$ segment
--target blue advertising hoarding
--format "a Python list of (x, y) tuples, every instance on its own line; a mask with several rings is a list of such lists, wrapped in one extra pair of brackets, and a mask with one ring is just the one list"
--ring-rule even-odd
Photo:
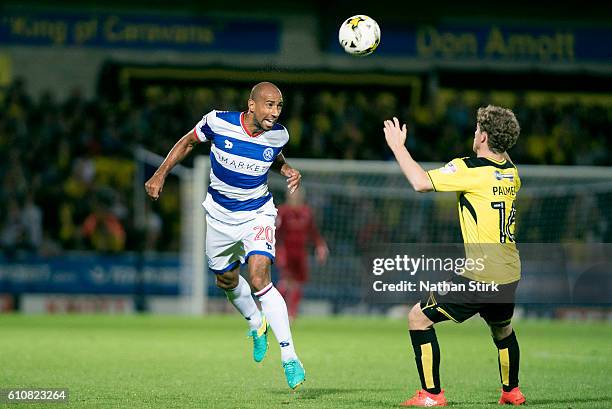
[[(469, 62), (514, 62), (546, 64), (551, 63), (612, 63), (612, 28), (515, 25), (505, 24), (472, 24), (462, 23), (421, 26), (403, 25), (389, 25), (381, 24), (381, 42), (375, 55), (394, 57), (418, 58), (423, 60)], [(330, 38), (330, 51), (337, 53), (344, 52), (337, 42), (337, 34), (333, 35), (333, 42)]]
[(0, 19), (0, 45), (63, 46), (124, 48), (150, 50), (157, 49), (170, 49), (176, 51), (201, 52), (205, 51), (274, 53), (278, 51), (280, 42), (280, 30), (279, 23), (273, 20), (250, 20), (234, 18), (220, 18), (185, 16), (168, 16), (141, 14), (111, 13), (25, 12), (27, 11), (4, 11)]
[(136, 294), (159, 295), (178, 295), (180, 282), (180, 265), (178, 256), (152, 256), (122, 255), (114, 256), (89, 253), (70, 254), (54, 257), (28, 257), (22, 260), (7, 260), (0, 258), (0, 293), (51, 293), (74, 294)]

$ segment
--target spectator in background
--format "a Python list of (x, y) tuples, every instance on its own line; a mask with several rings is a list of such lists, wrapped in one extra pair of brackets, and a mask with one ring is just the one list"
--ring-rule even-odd
[(23, 225), (21, 211), (16, 199), (11, 199), (7, 205), (7, 211), (1, 233), (2, 244), (5, 254), (9, 257), (14, 257), (17, 251), (23, 247), (25, 236), (25, 228)]
[(35, 204), (31, 193), (28, 193), (24, 200), (20, 200), (13, 198), (8, 201), (6, 216), (0, 234), (1, 242), (5, 252), (9, 257), (16, 255), (17, 251), (38, 252), (42, 241), (42, 213), (39, 207)]
[(125, 242), (125, 231), (118, 217), (111, 212), (110, 207), (112, 204), (112, 198), (108, 192), (102, 190), (98, 195), (94, 203), (92, 212), (85, 220), (81, 228), (81, 234), (87, 246), (94, 250), (104, 252), (119, 252), (124, 250)]
[(21, 212), (21, 217), (25, 232), (25, 240), (24, 240), (26, 247), (33, 251), (38, 251), (42, 243), (43, 234), (42, 231), (42, 210), (35, 204), (32, 192), (28, 192), (25, 199)]

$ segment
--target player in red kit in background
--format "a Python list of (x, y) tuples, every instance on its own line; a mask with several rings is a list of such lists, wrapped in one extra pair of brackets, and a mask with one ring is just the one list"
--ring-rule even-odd
[(324, 264), (328, 255), (328, 247), (318, 230), (315, 222), (312, 208), (304, 200), (303, 187), (293, 193), (287, 195), (287, 202), (278, 208), (276, 233), (277, 251), (276, 264), (280, 272), (280, 280), (278, 288), (286, 301), (290, 320), (295, 319), (299, 310), (299, 306), (303, 293), (303, 286), (308, 280), (308, 274), (307, 245), (313, 242), (317, 263)]

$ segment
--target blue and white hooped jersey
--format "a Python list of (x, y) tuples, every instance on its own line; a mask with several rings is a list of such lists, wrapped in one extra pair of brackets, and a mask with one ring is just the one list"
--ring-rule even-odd
[(211, 141), (210, 159), (211, 163), (210, 182), (206, 199), (203, 204), (208, 213), (214, 218), (227, 223), (234, 224), (242, 223), (254, 218), (255, 214), (264, 212), (272, 215), (276, 213), (271, 194), (268, 190), (267, 179), (270, 167), (289, 139), (287, 129), (278, 123), (270, 130), (256, 135), (250, 135), (243, 123), (243, 112), (223, 111), (213, 110), (204, 116), (193, 129), (200, 142)]

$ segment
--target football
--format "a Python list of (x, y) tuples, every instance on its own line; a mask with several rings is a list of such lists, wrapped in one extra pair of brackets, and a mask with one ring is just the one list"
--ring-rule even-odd
[(339, 31), (339, 41), (344, 50), (348, 53), (355, 56), (365, 56), (371, 54), (378, 46), (380, 42), (381, 34), (379, 26), (375, 20), (365, 15), (355, 15), (345, 20), (341, 25)]

